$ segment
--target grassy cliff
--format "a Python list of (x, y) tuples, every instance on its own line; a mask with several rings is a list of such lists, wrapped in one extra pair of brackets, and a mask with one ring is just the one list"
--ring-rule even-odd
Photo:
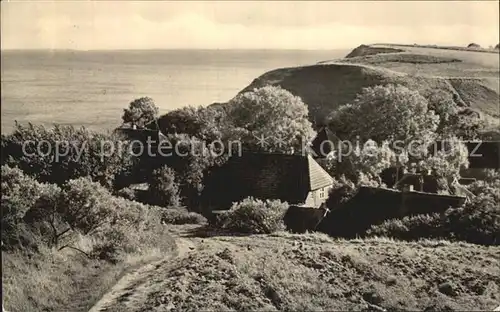
[(458, 105), (471, 108), (482, 113), (485, 119), (492, 119), (500, 117), (498, 106), (499, 100), (499, 58), (498, 51), (491, 51), (444, 48), (421, 46), (381, 45), (363, 45), (355, 49), (345, 58), (325, 61), (309, 66), (276, 69), (266, 73), (257, 78), (241, 92), (268, 85), (278, 85), (296, 95), (300, 96), (309, 107), (311, 119), (319, 123), (334, 109), (353, 100), (362, 88), (383, 84), (400, 84), (419, 91), (425, 96), (432, 90), (440, 89), (452, 94)]

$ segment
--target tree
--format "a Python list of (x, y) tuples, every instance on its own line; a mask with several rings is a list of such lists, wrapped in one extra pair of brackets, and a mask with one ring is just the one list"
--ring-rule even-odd
[(62, 216), (71, 229), (80, 231), (84, 234), (89, 234), (104, 224), (109, 223), (114, 219), (118, 212), (113, 202), (113, 197), (109, 191), (97, 183), (86, 177), (75, 179), (69, 181), (63, 185), (60, 198), (57, 202), (57, 212)]
[(485, 122), (481, 117), (479, 113), (469, 108), (465, 108), (458, 111), (457, 115), (452, 115), (449, 122), (450, 126), (448, 132), (451, 133), (464, 140), (473, 140), (478, 138), (480, 134), (481, 130), (485, 128)]
[(441, 145), (439, 149), (436, 145), (431, 145), (431, 147), (436, 147), (425, 159), (421, 161), (420, 168), (424, 170), (432, 170), (440, 177), (448, 178), (450, 179), (459, 176), (460, 169), (467, 168), (469, 164), (468, 157), (468, 150), (464, 143), (456, 137), (452, 136), (448, 136), (441, 140)]
[(233, 98), (228, 105), (228, 121), (236, 130), (232, 131), (233, 135), (238, 132), (239, 137), (233, 137), (241, 139), (248, 148), (270, 151), (290, 152), (292, 149), (300, 150), (302, 142), (310, 140), (314, 134), (311, 124), (308, 119), (308, 108), (299, 97), (293, 95), (289, 92), (276, 86), (267, 86), (240, 94)]
[(454, 131), (453, 126), (455, 125), (456, 117), (459, 111), (459, 107), (458, 106), (453, 99), (452, 94), (449, 92), (444, 91), (440, 89), (432, 90), (426, 97), (428, 101), (429, 105), (429, 109), (433, 110), (439, 117), (440, 121), (436, 131), (438, 134), (451, 133)]
[(193, 136), (205, 141), (211, 142), (211, 141), (222, 138), (221, 128), (225, 117), (225, 113), (222, 109), (214, 107), (197, 107), (199, 108), (189, 106), (171, 111), (159, 118), (158, 123), (161, 131), (165, 134), (186, 134), (191, 137)]
[(380, 177), (381, 172), (385, 169), (397, 164), (398, 158), (396, 154), (389, 148), (389, 142), (384, 142), (380, 147), (374, 140), (369, 140), (362, 146), (355, 146), (352, 150), (340, 151), (335, 151), (332, 156), (333, 157), (328, 158), (328, 165), (329, 173), (334, 177), (338, 179), (344, 177), (357, 184), (367, 179), (378, 181), (379, 186), (382, 183)]
[(159, 110), (152, 99), (148, 97), (142, 97), (135, 100), (130, 103), (128, 108), (124, 109), (124, 113), (122, 119), (124, 123), (130, 123), (132, 126), (143, 127), (147, 124), (155, 120), (158, 116)]
[(175, 180), (175, 172), (170, 168), (166, 166), (158, 169), (153, 172), (153, 176), (149, 188), (151, 204), (152, 204), (164, 207), (178, 207), (180, 203), (179, 193), (179, 189), (178, 185)]
[(54, 183), (61, 185), (70, 179), (89, 176), (94, 180), (111, 189), (118, 174), (131, 169), (133, 165), (133, 158), (129, 150), (129, 142), (113, 135), (89, 131), (83, 127), (78, 129), (71, 126), (63, 126), (57, 125), (48, 129), (43, 126), (37, 126), (30, 124), (26, 126), (16, 123), (14, 130), (11, 134), (2, 137), (2, 163), (14, 167), (18, 167), (26, 173), (42, 182)]
[(204, 178), (209, 171), (213, 168), (221, 165), (227, 161), (228, 157), (228, 153), (220, 153), (221, 151), (207, 146), (203, 141), (195, 137), (190, 137), (185, 134), (178, 134), (176, 135), (169, 135), (169, 139), (172, 145), (176, 147), (176, 152), (166, 160), (167, 165), (175, 171), (180, 191), (180, 195), (183, 200), (183, 204), (193, 210), (198, 210), (199, 197), (204, 187)]
[(391, 141), (400, 140), (406, 143), (417, 140), (421, 142), (430, 142), (434, 139), (440, 118), (428, 106), (428, 101), (417, 92), (399, 85), (380, 86), (364, 88), (352, 103), (340, 107), (330, 115), (329, 122), (330, 128), (343, 138), (353, 140), (358, 137), (363, 143), (370, 139), (378, 143), (386, 140)]

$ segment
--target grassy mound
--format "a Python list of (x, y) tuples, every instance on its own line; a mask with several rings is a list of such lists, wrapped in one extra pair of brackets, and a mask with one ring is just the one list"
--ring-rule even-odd
[[(339, 106), (350, 102), (362, 88), (378, 85), (393, 84), (399, 84), (420, 91), (424, 96), (431, 90), (439, 89), (452, 94), (458, 105), (465, 106), (480, 110), (488, 116), (498, 116), (498, 105), (499, 93), (498, 86), (499, 62), (497, 53), (484, 53), (457, 50), (407, 46), (374, 46), (368, 49), (365, 45), (362, 52), (349, 54), (349, 58), (339, 60), (327, 61), (311, 66), (277, 69), (266, 73), (254, 80), (243, 92), (268, 85), (277, 85), (300, 97), (308, 106), (312, 120), (322, 123), (326, 115)], [(404, 52), (392, 51), (395, 49), (404, 50)]]
[(350, 58), (363, 56), (374, 55), (378, 54), (387, 53), (401, 52), (404, 50), (394, 48), (386, 47), (375, 47), (366, 45), (362, 45), (356, 48), (347, 55), (346, 58)]
[(498, 265), (500, 249), (444, 242), (404, 243), (381, 239), (338, 241), (319, 234), (295, 235), (281, 232), (276, 234), (260, 236), (212, 238), (201, 243), (198, 251), (184, 258), (159, 268), (144, 289), (148, 291), (141, 295), (142, 300), (127, 307), (128, 311), (160, 310), (181, 311), (218, 310), (244, 311), (253, 310), (271, 311), (374, 310), (484, 310), (496, 307), (500, 299), (500, 270)]
[(460, 59), (438, 56), (418, 54), (408, 53), (387, 53), (383, 54), (380, 54), (365, 56), (352, 57), (344, 61), (353, 63), (360, 62), (368, 64), (378, 64), (392, 62), (402, 63), (417, 64), (436, 64), (447, 63), (462, 62)]

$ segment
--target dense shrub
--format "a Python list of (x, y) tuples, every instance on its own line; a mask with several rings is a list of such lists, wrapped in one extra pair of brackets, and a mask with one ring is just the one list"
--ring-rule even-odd
[(33, 232), (29, 225), (35, 222), (37, 216), (30, 213), (41, 197), (55, 199), (59, 196), (60, 189), (57, 186), (48, 184), (40, 183), (24, 174), (19, 168), (11, 168), (4, 165), (1, 169), (1, 187), (2, 191), (1, 198), (1, 203), (2, 215), (1, 220), (2, 248), (9, 249), (18, 247), (22, 248), (27, 247), (37, 249), (42, 240), (40, 236)]
[(177, 183), (175, 180), (175, 172), (170, 168), (166, 166), (155, 170), (153, 173), (152, 179), (149, 186), (149, 196), (150, 204), (156, 205), (164, 207), (168, 207), (172, 206), (176, 207), (180, 205), (179, 188)]
[(57, 125), (50, 129), (30, 124), (26, 126), (16, 123), (13, 133), (2, 137), (2, 164), (18, 167), (27, 174), (42, 182), (54, 183), (61, 185), (71, 179), (88, 176), (94, 180), (109, 188), (113, 186), (116, 176), (121, 175), (125, 171), (131, 170), (132, 162), (132, 156), (129, 152), (127, 141), (123, 141), (118, 136), (107, 134), (96, 133), (83, 128), (77, 129), (72, 126), (61, 126)]
[(170, 142), (178, 149), (178, 155), (174, 154), (172, 157), (168, 157), (166, 165), (174, 170), (176, 175), (176, 182), (178, 183), (182, 204), (194, 212), (198, 210), (201, 193), (204, 187), (204, 179), (208, 172), (214, 168), (223, 164), (228, 160), (228, 153), (219, 154), (217, 150), (213, 153), (208, 151), (206, 146), (203, 141), (195, 137), (190, 137), (186, 135), (169, 136)]
[(373, 225), (367, 232), (367, 236), (377, 236), (392, 237), (407, 240), (417, 240), (421, 238), (445, 238), (446, 234), (444, 231), (444, 220), (442, 215), (438, 213), (427, 215), (429, 214), (409, 216), (400, 219), (392, 219), (378, 225)]
[(355, 194), (357, 190), (356, 186), (351, 182), (345, 179), (346, 178), (341, 178), (340, 181), (336, 183), (330, 191), (326, 203), (327, 207), (331, 210), (333, 210), (339, 207), (344, 204), (352, 198)]
[[(103, 186), (86, 178), (80, 178), (68, 181), (60, 188), (55, 185), (39, 183), (16, 168), (2, 167), (2, 238), (3, 248), (9, 250), (22, 248), (36, 251), (42, 246), (53, 247), (57, 249), (74, 248), (83, 241), (87, 241), (84, 253), (115, 262), (122, 255), (141, 250), (148, 246), (156, 247), (162, 244), (161, 239), (163, 230), (161, 224), (164, 208), (145, 205), (137, 202), (114, 196)], [(201, 218), (186, 212), (178, 212), (176, 223), (199, 222)]]
[(500, 245), (500, 208), (498, 199), (490, 194), (481, 194), (473, 199), (462, 207), (458, 208), (450, 208), (442, 214), (422, 215), (409, 216), (402, 219), (396, 219), (388, 220), (381, 224), (372, 226), (367, 232), (367, 235), (384, 236), (394, 237), (399, 239), (414, 240), (425, 238), (439, 238), (453, 240), (468, 241), (466, 242), (488, 245)]
[(250, 197), (236, 203), (234, 203), (230, 210), (225, 213), (223, 222), (219, 225), (223, 229), (238, 233), (257, 234), (271, 233), (280, 230), (284, 229), (283, 217), (289, 205), (278, 200), (268, 200), (264, 201)]
[(129, 187), (125, 187), (117, 191), (116, 194), (117, 196), (130, 200), (136, 200), (136, 192), (133, 188)]
[(199, 214), (194, 212), (189, 212), (188, 210), (181, 208), (166, 208), (161, 210), (161, 219), (163, 223), (170, 224), (202, 224), (207, 222), (206, 218)]
[(489, 181), (483, 181), (479, 180), (467, 186), (468, 190), (470, 190), (473, 194), (477, 196), (484, 195), (490, 195), (495, 201), (500, 202), (500, 179), (496, 178), (498, 179), (492, 179)]
[(500, 245), (500, 202), (490, 194), (482, 194), (473, 199), (471, 202), (466, 203), (463, 207), (456, 209), (449, 209), (446, 213), (446, 219), (447, 227), (456, 239), (480, 244), (491, 245)]

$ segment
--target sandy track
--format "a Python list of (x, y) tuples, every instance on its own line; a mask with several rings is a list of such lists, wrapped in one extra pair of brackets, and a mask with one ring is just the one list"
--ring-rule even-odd
[(127, 306), (131, 306), (147, 294), (148, 280), (155, 275), (155, 270), (162, 266), (166, 265), (166, 262), (186, 257), (188, 254), (196, 249), (195, 244), (189, 239), (180, 237), (176, 237), (177, 253), (176, 255), (170, 255), (163, 259), (149, 263), (125, 275), (105, 294), (101, 298), (88, 312), (113, 311), (124, 311)]

